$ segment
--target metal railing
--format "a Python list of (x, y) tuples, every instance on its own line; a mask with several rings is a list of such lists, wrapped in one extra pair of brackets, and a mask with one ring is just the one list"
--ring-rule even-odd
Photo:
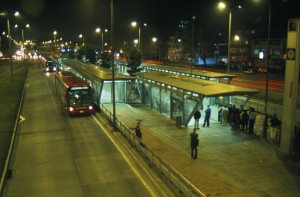
[[(116, 119), (116, 124), (118, 129), (136, 149), (142, 153), (145, 159), (150, 162), (151, 165), (155, 167), (166, 177), (169, 182), (168, 184), (172, 184), (185, 196), (205, 196), (204, 194), (182, 175), (173, 167), (161, 157), (150, 147), (142, 140), (140, 138), (136, 137), (134, 131), (117, 118)], [(102, 103), (100, 107), (102, 112), (111, 122), (113, 118), (112, 114)]]

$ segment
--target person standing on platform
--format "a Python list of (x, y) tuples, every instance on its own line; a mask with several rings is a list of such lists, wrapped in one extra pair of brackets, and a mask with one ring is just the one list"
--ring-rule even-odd
[(201, 112), (197, 109), (194, 114), (194, 119), (195, 121), (194, 128), (199, 129), (199, 120), (201, 117)]
[(227, 106), (225, 105), (222, 110), (222, 125), (225, 126), (227, 125), (229, 113)]
[(218, 111), (218, 120), (222, 125), (222, 111), (224, 107), (222, 106), (224, 105), (220, 105), (220, 107)]
[(257, 114), (257, 113), (254, 108), (250, 108), (249, 117), (249, 134), (252, 134), (253, 132), (255, 122)]
[(244, 110), (244, 108), (240, 116), (240, 130), (243, 131), (247, 131), (248, 127), (249, 115), (247, 112), (247, 110)]
[(209, 126), (210, 120), (211, 110), (209, 105), (207, 105), (207, 109), (205, 111), (205, 117), (203, 125), (204, 128), (205, 126), (206, 124), (208, 128)]
[(270, 118), (271, 127), (270, 134), (270, 138), (271, 140), (275, 140), (276, 137), (276, 133), (278, 128), (281, 124), (281, 123), (276, 114), (275, 113), (271, 119)]
[(198, 134), (196, 132), (196, 128), (194, 128), (192, 133), (190, 134), (191, 140), (191, 159), (197, 159), (197, 150), (199, 143)]

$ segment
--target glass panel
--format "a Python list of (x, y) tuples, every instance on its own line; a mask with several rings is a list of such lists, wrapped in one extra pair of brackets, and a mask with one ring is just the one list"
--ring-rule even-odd
[(141, 103), (141, 96), (140, 96), (142, 93), (142, 84), (143, 86), (142, 82), (135, 82), (133, 85), (133, 87), (131, 87), (131, 83), (128, 83), (127, 88), (127, 92), (129, 96), (128, 99), (128, 103)]
[(124, 103), (125, 101), (125, 82), (115, 82), (115, 102)]
[(152, 107), (157, 110), (160, 111), (160, 92), (158, 88), (154, 87), (151, 88), (152, 104), (153, 104)]
[(165, 91), (161, 91), (161, 104), (162, 114), (168, 117), (170, 117), (170, 92)]
[[(197, 102), (196, 100), (193, 100), (189, 98), (186, 98), (185, 101), (185, 110), (184, 108), (185, 112), (185, 119), (183, 120), (187, 120), (195, 106), (196, 106)], [(189, 121), (188, 126), (190, 125), (194, 125), (194, 118), (191, 118), (190, 123)], [(200, 111), (202, 108), (202, 106), (200, 106), (199, 109)]]
[(100, 98), (101, 103), (110, 103), (112, 102), (111, 93), (111, 83), (104, 83), (103, 86), (102, 94), (101, 96), (101, 100)]
[(150, 93), (151, 87), (147, 84), (143, 84), (142, 93), (143, 97), (142, 95), (142, 103), (149, 107), (151, 107), (151, 102)]
[(183, 103), (182, 99), (172, 96), (171, 99), (171, 119), (175, 120), (177, 116), (180, 116), (182, 119), (183, 121)]

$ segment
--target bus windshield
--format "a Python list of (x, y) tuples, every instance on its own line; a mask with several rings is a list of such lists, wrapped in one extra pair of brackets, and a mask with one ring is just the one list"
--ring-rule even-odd
[(91, 105), (92, 98), (92, 94), (90, 89), (78, 89), (74, 90), (69, 90), (68, 94), (69, 102), (70, 106), (76, 107), (80, 107), (87, 106)]
[(55, 63), (52, 61), (47, 61), (46, 66), (49, 67), (55, 67)]

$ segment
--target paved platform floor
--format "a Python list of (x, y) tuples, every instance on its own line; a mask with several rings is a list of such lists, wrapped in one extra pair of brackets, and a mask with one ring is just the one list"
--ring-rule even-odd
[[(285, 165), (277, 158), (276, 154), (277, 146), (258, 136), (240, 131), (232, 131), (230, 126), (223, 126), (218, 122), (212, 120), (210, 127), (202, 127), (197, 131), (200, 143), (198, 151), (198, 160), (192, 160), (190, 154), (190, 139), (189, 135), (193, 128), (193, 125), (187, 127), (177, 128), (174, 121), (154, 110), (149, 109), (143, 105), (138, 105), (116, 104), (116, 117), (131, 128), (135, 127), (137, 119), (142, 119), (141, 128), (143, 135), (143, 141), (174, 167), (178, 171), (189, 180), (202, 192), (207, 196), (255, 196), (259, 197), (264, 196), (266, 197), (277, 196), (295, 197), (300, 195), (300, 176), (288, 171)], [(104, 105), (107, 109), (112, 110), (112, 105)], [(200, 126), (203, 122), (203, 118), (200, 118)]]

